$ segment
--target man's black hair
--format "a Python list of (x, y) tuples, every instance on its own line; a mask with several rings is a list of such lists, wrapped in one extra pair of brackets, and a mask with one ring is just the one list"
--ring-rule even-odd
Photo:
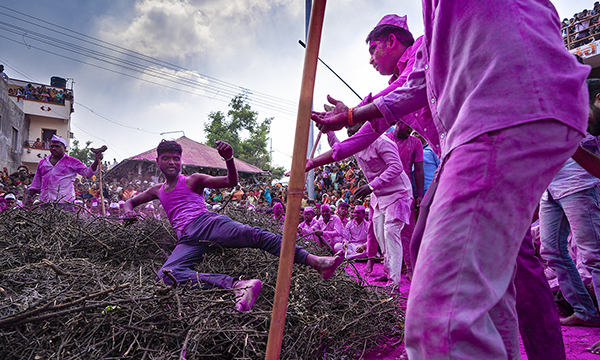
[(590, 104), (594, 104), (596, 96), (600, 91), (600, 79), (596, 78), (591, 78), (593, 79), (587, 79), (587, 82), (589, 94), (589, 98)]
[(408, 47), (409, 46), (413, 45), (414, 41), (413, 35), (409, 31), (404, 29), (397, 26), (387, 24), (383, 24), (375, 27), (369, 34), (366, 39), (367, 44), (372, 41), (377, 40), (383, 40), (387, 38), (390, 34), (394, 34), (400, 43)]
[(182, 148), (180, 144), (175, 141), (168, 141), (163, 139), (159, 144), (156, 150), (159, 157), (160, 157), (160, 155), (166, 152), (176, 152), (180, 154), (181, 156), (182, 152)]

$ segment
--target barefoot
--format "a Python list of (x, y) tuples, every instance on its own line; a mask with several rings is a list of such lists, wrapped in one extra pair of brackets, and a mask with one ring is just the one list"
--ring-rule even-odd
[(241, 280), (234, 282), (233, 286), (234, 292), (236, 296), (236, 302), (235, 306), (236, 310), (243, 312), (251, 309), (255, 302), (262, 287), (262, 281), (255, 279), (250, 280)]
[(598, 341), (586, 349), (588, 351), (594, 354), (600, 355), (600, 341)]
[(600, 327), (600, 322), (592, 322), (583, 320), (578, 317), (574, 314), (566, 318), (561, 318), (560, 321), (562, 326), (583, 326), (596, 327)]
[(338, 266), (343, 262), (344, 258), (344, 254), (340, 251), (332, 257), (323, 257), (317, 256), (310, 254), (307, 258), (307, 264), (313, 268), (321, 275), (324, 280), (330, 279), (333, 275)]
[(375, 261), (371, 259), (369, 260), (368, 260), (365, 268), (365, 272), (366, 274), (370, 274), (373, 270), (374, 262)]

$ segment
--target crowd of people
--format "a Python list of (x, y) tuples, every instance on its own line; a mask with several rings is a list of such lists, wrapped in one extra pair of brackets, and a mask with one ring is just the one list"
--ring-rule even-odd
[(574, 14), (571, 19), (563, 18), (561, 25), (564, 42), (568, 49), (572, 49), (591, 42), (600, 39), (600, 2), (595, 2), (593, 7), (591, 10), (585, 9), (579, 13)]
[(73, 97), (71, 90), (58, 89), (51, 87), (47, 87), (44, 85), (36, 86), (29, 84), (24, 87), (19, 87), (9, 86), (8, 92), (10, 96), (14, 96), (18, 99), (23, 98), (21, 99), (33, 100), (51, 103), (62, 104), (64, 105), (66, 100), (72, 101)]

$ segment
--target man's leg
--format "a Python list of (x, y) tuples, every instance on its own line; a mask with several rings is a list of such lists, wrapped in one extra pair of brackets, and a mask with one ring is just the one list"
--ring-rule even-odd
[(201, 261), (205, 252), (203, 247), (196, 243), (184, 242), (179, 241), (169, 258), (158, 272), (158, 277), (163, 280), (165, 284), (170, 285), (172, 282), (170, 278), (164, 275), (163, 270), (169, 270), (178, 283), (191, 282), (193, 288), (197, 286), (202, 287), (206, 285), (209, 287), (232, 288), (235, 281), (234, 277), (220, 274), (209, 274), (199, 273), (194, 270), (194, 266)]
[(400, 284), (401, 280), (401, 275), (403, 252), (404, 254), (401, 233), (405, 225), (398, 217), (396, 209), (399, 205), (398, 203), (394, 203), (381, 210), (385, 212), (384, 227), (384, 240), (386, 243), (386, 248), (387, 252), (386, 257), (388, 259), (389, 269), (388, 277), (396, 284)]
[(373, 209), (374, 211), (372, 224), (374, 233), (382, 253), (383, 259), (383, 275), (374, 281), (387, 281), (389, 277), (390, 273), (390, 262), (388, 244), (385, 231), (385, 209), (381, 208), (380, 204), (377, 204)]
[(596, 296), (598, 297), (600, 293), (600, 198), (598, 193), (598, 189), (596, 187), (578, 192), (559, 200), (560, 204), (562, 205), (566, 216), (570, 224), (574, 242), (583, 260), (583, 264), (590, 274), (592, 278), (592, 282)]
[(403, 251), (403, 259), (406, 266), (407, 273), (412, 276), (414, 266), (413, 268), (412, 260), (410, 256), (410, 244), (414, 229), (416, 216), (415, 215), (416, 211), (414, 201), (411, 207), (410, 222), (404, 225), (401, 234), (401, 239)]
[(534, 254), (531, 232), (527, 232), (526, 236), (521, 245), (517, 259), (517, 270), (515, 278), (516, 296), (516, 307), (519, 323), (519, 329), (524, 345), (528, 360), (562, 360), (566, 358), (562, 334), (557, 309), (540, 261)]
[(573, 153), (582, 136), (559, 122), (549, 120), (536, 122), (482, 135), (456, 148), (446, 157), (439, 178), (437, 193), (431, 206), (409, 296), (406, 320), (406, 343), (410, 359), (484, 358), (491, 359), (519, 358), (517, 326), (512, 280), (516, 264), (516, 257), (537, 203), (542, 193), (567, 158)]
[[(561, 290), (568, 303), (573, 307), (576, 317), (570, 318), (571, 322), (579, 320), (586, 322), (595, 323), (600, 321), (597, 311), (585, 287), (574, 262), (569, 253), (568, 237), (571, 227), (562, 204), (566, 203), (571, 212), (585, 212), (585, 208), (570, 205), (569, 195), (566, 199), (556, 200), (549, 195), (547, 200), (540, 201), (540, 237), (542, 245), (542, 256), (556, 273)], [(575, 214), (570, 215), (575, 219), (579, 216)]]

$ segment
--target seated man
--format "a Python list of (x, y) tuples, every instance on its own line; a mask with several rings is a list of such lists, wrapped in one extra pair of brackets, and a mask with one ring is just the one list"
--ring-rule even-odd
[[(154, 185), (139, 195), (127, 201), (124, 206), (125, 217), (135, 217), (134, 207), (153, 200), (159, 199), (172, 225), (177, 232), (179, 241), (168, 260), (158, 272), (158, 276), (168, 285), (173, 282), (163, 274), (165, 270), (170, 270), (177, 282), (188, 282), (197, 287), (217, 287), (234, 290), (237, 296), (236, 309), (240, 311), (247, 311), (251, 309), (262, 287), (261, 281), (256, 279), (242, 280), (226, 275), (197, 273), (193, 268), (196, 263), (200, 262), (205, 254), (216, 248), (241, 248), (246, 247), (259, 248), (279, 256), (281, 248), (281, 236), (270, 233), (260, 228), (240, 224), (225, 216), (207, 210), (203, 194), (204, 188), (218, 188), (234, 186), (239, 181), (233, 158), (233, 148), (225, 142), (217, 141), (217, 148), (227, 165), (227, 177), (215, 177), (204, 174), (196, 173), (186, 177), (180, 174), (182, 163), (182, 147), (176, 142), (163, 140), (157, 148), (157, 163), (166, 180), (163, 184)], [(294, 261), (311, 267), (318, 271), (325, 280), (329, 279), (343, 260), (343, 256), (331, 257), (320, 257), (310, 254), (297, 245)]]
[(317, 222), (313, 227), (313, 231), (320, 241), (318, 241), (321, 246), (328, 246), (333, 251), (335, 244), (340, 243), (344, 240), (342, 239), (343, 227), (342, 223), (338, 216), (332, 214), (330, 204), (323, 203), (320, 208), (322, 217), (317, 220)]
[(344, 244), (336, 244), (334, 247), (334, 251), (341, 251), (346, 243), (347, 250), (345, 255), (346, 259), (362, 258), (367, 256), (366, 250), (367, 244), (367, 235), (369, 230), (370, 222), (365, 220), (365, 207), (361, 205), (356, 205), (353, 214), (353, 219), (349, 221), (345, 227), (343, 232)]
[(300, 237), (305, 237), (306, 240), (311, 241), (318, 243), (318, 238), (313, 234), (314, 230), (311, 228), (316, 224), (317, 220), (314, 217), (314, 212), (313, 207), (308, 206), (304, 208), (304, 221), (301, 222), (298, 227), (298, 233)]

